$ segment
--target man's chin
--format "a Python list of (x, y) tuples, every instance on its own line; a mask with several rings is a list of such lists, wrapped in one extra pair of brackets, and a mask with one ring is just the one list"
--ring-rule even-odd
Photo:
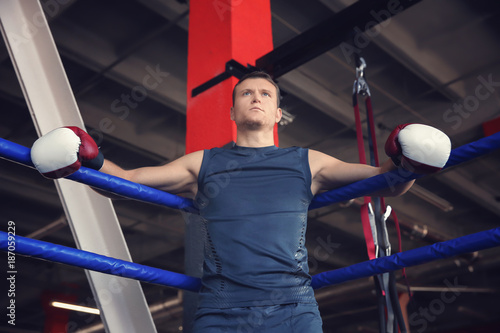
[(267, 129), (268, 126), (265, 123), (256, 121), (247, 121), (239, 125), (239, 128), (252, 131), (257, 131)]

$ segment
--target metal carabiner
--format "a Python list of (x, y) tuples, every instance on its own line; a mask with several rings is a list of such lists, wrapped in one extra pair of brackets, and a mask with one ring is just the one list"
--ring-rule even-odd
[(365, 61), (364, 58), (360, 57), (359, 60), (359, 64), (357, 64), (356, 69), (356, 78), (364, 77), (364, 71), (367, 66)]
[(367, 83), (365, 79), (364, 71), (367, 66), (365, 61), (361, 56), (357, 62), (358, 64), (356, 68), (356, 81), (354, 82), (353, 93), (354, 94), (358, 94), (364, 96), (370, 96), (370, 91)]

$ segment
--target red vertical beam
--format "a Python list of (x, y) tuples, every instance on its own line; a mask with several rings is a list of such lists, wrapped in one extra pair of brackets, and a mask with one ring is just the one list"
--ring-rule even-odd
[[(190, 8), (188, 49), (187, 106), (186, 153), (216, 147), (221, 147), (236, 140), (236, 127), (230, 119), (230, 109), (232, 105), (232, 90), (237, 81), (234, 77), (227, 79), (193, 98), (192, 93), (193, 89), (224, 72), (226, 62), (232, 59), (244, 65), (255, 65), (255, 60), (273, 49), (270, 0), (190, 0)], [(203, 246), (199, 241), (203, 236), (196, 215), (187, 215), (185, 242), (186, 246), (185, 261), (186, 275), (201, 276)], [(197, 295), (185, 292), (183, 301), (184, 307), (183, 327), (185, 332), (190, 332), (197, 306)], [(275, 142), (277, 145), (277, 136), (275, 130)]]
[[(191, 93), (194, 88), (224, 72), (226, 62), (233, 59), (244, 65), (250, 64), (255, 66), (255, 60), (273, 49), (272, 36), (270, 0), (254, 0), (250, 1), (240, 0), (190, 0), (190, 9), (188, 49), (187, 102), (187, 120), (186, 153), (209, 148), (222, 146), (236, 140), (236, 129), (229, 116), (232, 103), (232, 89), (237, 82), (236, 78), (232, 77), (205, 91), (193, 98)], [(277, 134), (275, 138), (277, 145)]]

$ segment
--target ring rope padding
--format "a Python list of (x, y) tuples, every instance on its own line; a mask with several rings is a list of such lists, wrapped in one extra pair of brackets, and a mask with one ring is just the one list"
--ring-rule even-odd
[[(190, 291), (199, 291), (202, 281), (198, 278), (109, 257), (77, 249), (19, 236), (10, 236), (5, 232), (0, 231), (0, 250), (38, 258), (104, 273), (138, 280), (144, 282), (152, 283)], [(352, 280), (401, 269), (463, 254), (500, 246), (500, 227), (480, 232), (418, 248), (394, 254), (390, 256), (374, 259), (354, 264), (350, 266), (317, 274), (312, 277), (311, 286), (316, 289)]]
[(106, 256), (86, 251), (51, 243), (10, 234), (0, 231), (0, 249), (7, 252), (13, 252), (17, 254), (34, 257), (103, 273), (129, 278), (145, 282), (173, 287), (180, 289), (192, 291), (198, 291), (201, 285), (200, 279), (182, 274), (168, 271)]

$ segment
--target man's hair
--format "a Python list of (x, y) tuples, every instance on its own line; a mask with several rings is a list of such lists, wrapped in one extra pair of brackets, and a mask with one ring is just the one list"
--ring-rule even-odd
[(256, 79), (261, 78), (266, 80), (272, 84), (273, 84), (276, 89), (277, 105), (278, 108), (280, 105), (280, 98), (281, 100), (280, 90), (278, 84), (274, 81), (270, 75), (262, 71), (254, 71), (243, 76), (234, 87), (233, 90), (232, 101), (233, 99), (233, 107), (234, 105), (236, 88), (239, 84), (248, 79)]

